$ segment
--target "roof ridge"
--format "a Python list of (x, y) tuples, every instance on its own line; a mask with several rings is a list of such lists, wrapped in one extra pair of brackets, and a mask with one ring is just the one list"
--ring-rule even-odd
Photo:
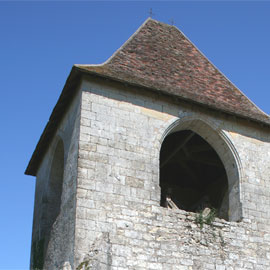
[(270, 116), (263, 111), (254, 103), (209, 60), (198, 48), (178, 27), (162, 22), (156, 20), (149, 17), (144, 22), (112, 56), (103, 63), (98, 65), (75, 65), (78, 67), (87, 69), (101, 75), (104, 75), (117, 80), (142, 86), (175, 95), (185, 99), (206, 105), (230, 113), (252, 119), (256, 119), (260, 121), (270, 123)]
[(266, 126), (270, 129), (270, 117), (259, 108), (218, 69), (177, 27), (148, 18), (137, 30), (108, 60), (101, 64), (89, 65), (82, 65), (78, 64), (74, 65), (61, 94), (45, 128), (26, 170), (26, 174), (35, 175), (42, 158), (45, 153), (46, 147), (53, 137), (55, 131), (72, 100), (85, 73), (89, 76), (105, 78), (122, 83), (135, 86), (142, 91), (155, 91), (166, 95), (170, 95), (182, 100), (195, 103), (227, 114), (253, 121)]
[(110, 62), (115, 56), (116, 55), (122, 50), (126, 47), (133, 38), (133, 37), (137, 35), (140, 30), (145, 26), (147, 22), (153, 20), (151, 21), (155, 21), (150, 17), (148, 17), (130, 37), (115, 51), (106, 61), (101, 64), (105, 65), (110, 63)]

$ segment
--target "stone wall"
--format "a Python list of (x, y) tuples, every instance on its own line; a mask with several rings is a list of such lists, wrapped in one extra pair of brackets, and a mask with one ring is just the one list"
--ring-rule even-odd
[[(80, 115), (80, 92), (74, 99), (60, 125), (39, 167), (36, 180), (35, 205), (33, 223), (32, 245), (31, 256), (31, 269), (38, 267), (42, 264), (44, 249), (44, 236), (41, 231), (43, 226), (42, 216), (46, 207), (52, 164), (58, 142), (62, 140), (64, 148), (64, 171), (60, 213), (50, 230), (50, 235), (44, 267), (44, 269), (61, 269), (65, 266), (73, 265), (75, 228), (75, 202), (77, 170), (78, 146)], [(59, 196), (58, 193), (53, 196)]]
[[(82, 96), (79, 145), (75, 239), (75, 269), (112, 269), (116, 270), (133, 269), (210, 269), (224, 270), (259, 269), (270, 269), (270, 246), (269, 221), (270, 213), (269, 174), (270, 154), (269, 131), (258, 125), (231, 117), (153, 93), (143, 93), (141, 89), (134, 89), (85, 80), (82, 85)], [(215, 148), (224, 164), (229, 179), (234, 179), (230, 188), (230, 210), (237, 214), (231, 216), (231, 220), (239, 220), (236, 222), (216, 219), (211, 225), (200, 224), (198, 214), (186, 212), (182, 210), (171, 210), (160, 207), (159, 166), (159, 153), (163, 138), (178, 120), (180, 129), (184, 119), (191, 119), (184, 128), (194, 129)], [(224, 145), (214, 142), (222, 139)], [(213, 132), (207, 133), (206, 126)], [(200, 128), (196, 118), (202, 124)]]

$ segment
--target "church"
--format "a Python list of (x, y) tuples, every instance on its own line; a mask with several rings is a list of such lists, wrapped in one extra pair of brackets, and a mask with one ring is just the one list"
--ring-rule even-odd
[(219, 270), (270, 269), (270, 117), (263, 112), (219, 71), (178, 28), (149, 18), (140, 27), (105, 63), (98, 65), (74, 65), (31, 158), (25, 173), (36, 177), (35, 201), (32, 236), (31, 269), (59, 270)]

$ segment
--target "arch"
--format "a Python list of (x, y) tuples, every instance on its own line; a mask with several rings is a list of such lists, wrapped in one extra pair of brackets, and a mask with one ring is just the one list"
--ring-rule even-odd
[[(224, 167), (227, 178), (227, 190), (222, 203), (220, 211), (226, 211), (227, 215), (226, 219), (232, 221), (240, 221), (242, 218), (242, 207), (240, 197), (241, 164), (238, 154), (231, 141), (225, 132), (218, 128), (218, 126), (213, 122), (200, 116), (194, 115), (184, 115), (181, 119), (177, 119), (169, 125), (162, 136), (160, 146), (160, 154), (165, 140), (170, 135), (179, 132), (189, 131), (197, 135), (213, 148)], [(162, 172), (160, 169), (160, 179)]]
[(62, 139), (58, 137), (55, 146), (54, 152), (52, 156), (52, 162), (50, 168), (49, 177), (46, 188), (42, 198), (42, 212), (40, 228), (39, 242), (42, 244), (38, 253), (40, 258), (39, 259), (39, 264), (37, 269), (43, 269), (43, 265), (46, 255), (51, 233), (52, 228), (60, 212), (63, 183), (64, 169), (64, 145)]
[(50, 176), (48, 184), (47, 194), (48, 200), (48, 217), (49, 227), (51, 228), (56, 219), (60, 212), (61, 200), (63, 182), (64, 166), (64, 149), (63, 140), (59, 139), (57, 144), (55, 150), (52, 163), (50, 172)]

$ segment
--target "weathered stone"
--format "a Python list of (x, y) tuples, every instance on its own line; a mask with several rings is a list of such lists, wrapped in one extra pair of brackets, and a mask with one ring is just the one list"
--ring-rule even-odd
[[(134, 87), (127, 87), (107, 81), (102, 81), (92, 78), (83, 78), (77, 93), (60, 122), (54, 136), (45, 153), (37, 171), (37, 179), (33, 231), (31, 264), (32, 270), (43, 259), (45, 269), (58, 270), (100, 269), (121, 270), (159, 269), (204, 270), (227, 270), (270, 269), (270, 172), (270, 151), (269, 128), (243, 119), (234, 118), (224, 113), (218, 113), (207, 108), (147, 91)], [(161, 150), (165, 138), (180, 131), (192, 131), (205, 140), (219, 157), (226, 173), (228, 187), (223, 198), (220, 211), (228, 216), (220, 218), (211, 215), (211, 207), (201, 208), (198, 213), (185, 211), (184, 208), (171, 210), (160, 206), (161, 200), (160, 170)], [(63, 142), (64, 149), (63, 162), (64, 166), (62, 192), (55, 192), (50, 186), (52, 165), (59, 139)], [(62, 202), (57, 216), (54, 220), (49, 216), (54, 210), (56, 204), (48, 204), (51, 198)], [(190, 153), (184, 151), (174, 159), (186, 158)], [(189, 170), (189, 182), (196, 172)], [(181, 162), (182, 170), (188, 170)], [(219, 187), (213, 186), (214, 194)], [(181, 196), (189, 192), (186, 188)]]

